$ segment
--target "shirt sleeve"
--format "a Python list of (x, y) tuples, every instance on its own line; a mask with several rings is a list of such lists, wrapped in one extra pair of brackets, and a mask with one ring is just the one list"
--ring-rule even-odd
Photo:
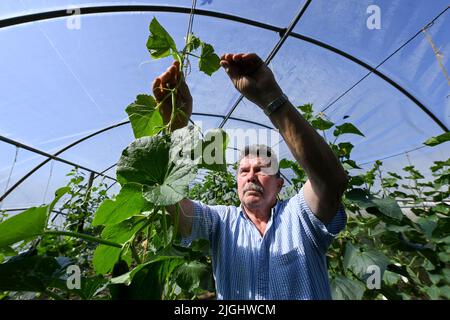
[(219, 208), (222, 206), (209, 206), (197, 201), (192, 201), (193, 205), (193, 216), (191, 232), (189, 236), (182, 237), (181, 241), (181, 245), (186, 247), (190, 246), (193, 241), (197, 239), (204, 239), (212, 241), (213, 234), (215, 234), (220, 223), (222, 215)]
[(298, 210), (301, 223), (308, 237), (313, 243), (322, 253), (326, 253), (327, 250), (335, 236), (345, 227), (347, 220), (347, 216), (343, 204), (341, 203), (336, 214), (330, 223), (325, 224), (316, 217), (306, 202), (304, 196), (304, 188), (302, 187), (299, 193), (295, 196), (299, 210)]

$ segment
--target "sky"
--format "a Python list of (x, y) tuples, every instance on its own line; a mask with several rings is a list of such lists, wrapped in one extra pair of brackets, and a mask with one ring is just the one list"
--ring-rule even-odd
[[(148, 25), (155, 16), (174, 38), (178, 46), (182, 48), (189, 17), (185, 14), (152, 12), (138, 13), (124, 13), (85, 15), (80, 17), (80, 28), (71, 29), (74, 19), (60, 18), (0, 28), (0, 86), (0, 134), (51, 153), (92, 132), (127, 119), (124, 109), (139, 93), (150, 93), (151, 81), (171, 64), (170, 59), (152, 61), (145, 46), (148, 35)], [(370, 167), (375, 160), (384, 158), (385, 170), (398, 172), (411, 162), (421, 169), (429, 168), (433, 161), (447, 159), (450, 155), (449, 143), (433, 148), (423, 148), (398, 156), (394, 155), (419, 148), (426, 139), (444, 132), (429, 117), (405, 96), (385, 81), (372, 74), (324, 112), (336, 124), (352, 121), (366, 136), (344, 136), (343, 140), (354, 143), (353, 158), (365, 168)], [(449, 4), (446, 0), (404, 0), (382, 1), (352, 0), (314, 0), (293, 31), (346, 51), (374, 67), (422, 28)], [(279, 83), (294, 105), (313, 103), (315, 112), (321, 111), (367, 73), (366, 69), (343, 57), (307, 42), (289, 37), (270, 64)], [(378, 69), (415, 96), (435, 114), (446, 126), (450, 128), (450, 93), (449, 86), (426, 37), (423, 32)], [(219, 55), (228, 52), (255, 52), (265, 59), (279, 39), (279, 34), (236, 22), (202, 16), (194, 16), (193, 32), (204, 41), (212, 44)], [(284, 28), (288, 26), (304, 1), (278, 1), (198, 0), (197, 8), (240, 16)], [(60, 157), (99, 171), (117, 162), (121, 152), (133, 139), (131, 126), (125, 125), (99, 135), (63, 153)], [(196, 62), (192, 60), (192, 71), (187, 80), (194, 99), (194, 112), (225, 115), (239, 96), (222, 69), (210, 77), (199, 73)], [(36, 205), (49, 201), (54, 190), (66, 182), (70, 166), (52, 161), (33, 175), (0, 205), (4, 208)], [(24, 14), (90, 5), (145, 4), (170, 5), (190, 8), (192, 1), (76, 1), (2, 0), (0, 4), (0, 20)], [(16, 148), (0, 142), (0, 194), (45, 158), (22, 149), (16, 154)], [(444, 67), (450, 72), (450, 9), (427, 30), (434, 43), (441, 53)], [(231, 116), (272, 126), (261, 110), (244, 99)], [(368, 29), (366, 20), (372, 15), (366, 11), (371, 4), (380, 8), (380, 29)], [(205, 130), (219, 126), (221, 118), (194, 115), (193, 120), (202, 123)], [(229, 130), (261, 127), (230, 119), (224, 128)], [(293, 158), (285, 144), (280, 142), (280, 158)], [(107, 173), (114, 177), (114, 168)]]

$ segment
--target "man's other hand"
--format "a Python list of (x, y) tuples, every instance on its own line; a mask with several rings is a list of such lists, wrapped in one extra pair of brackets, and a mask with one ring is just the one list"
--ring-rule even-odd
[(186, 126), (192, 113), (192, 97), (188, 87), (180, 70), (180, 63), (176, 60), (167, 70), (154, 80), (152, 85), (153, 93), (157, 102), (164, 101), (159, 110), (162, 116), (164, 123), (165, 124), (169, 123), (172, 113), (172, 100), (170, 94), (170, 89), (177, 87), (176, 104), (179, 112), (176, 116), (171, 128), (172, 131), (179, 128)]
[(267, 106), (271, 102), (282, 95), (282, 91), (276, 81), (272, 72), (262, 60), (259, 56), (254, 53), (246, 53), (232, 54), (228, 53), (223, 55), (221, 58), (220, 65), (224, 68), (237, 90), (248, 99), (257, 105), (262, 108)]

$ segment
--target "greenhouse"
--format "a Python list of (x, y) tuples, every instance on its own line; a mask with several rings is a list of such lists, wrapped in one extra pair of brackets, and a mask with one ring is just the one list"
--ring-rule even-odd
[[(277, 1), (257, 0), (127, 1), (5, 0), (0, 2), (0, 143), (0, 300), (114, 300), (119, 299), (182, 300), (241, 299), (450, 300), (450, 35), (450, 5), (446, 0), (319, 0)], [(260, 230), (243, 199), (248, 190), (242, 179), (242, 150), (249, 144), (267, 145), (279, 161), (279, 174), (266, 175), (261, 161), (248, 164), (257, 186), (250, 194), (269, 195), (269, 179), (283, 179)], [(277, 247), (284, 225), (276, 219), (279, 205), (298, 198), (305, 207), (306, 231), (300, 225), (300, 244), (310, 240), (316, 248)], [(201, 221), (213, 224), (206, 235), (185, 243), (185, 208), (190, 208), (189, 226), (201, 233)], [(228, 216), (234, 212), (251, 226), (227, 241)], [(315, 264), (325, 275), (322, 280), (312, 280), (291, 266), (301, 260), (315, 274)], [(197, 216), (199, 208), (220, 205), (210, 220)], [(331, 231), (340, 213), (347, 216), (345, 227)], [(281, 91), (276, 94), (257, 84), (273, 81)], [(252, 246), (268, 246), (256, 259), (251, 255)], [(278, 263), (288, 270), (277, 275), (272, 268)], [(332, 235), (324, 250), (316, 241)], [(340, 198), (334, 207), (323, 199)], [(290, 284), (277, 290), (278, 281)], [(329, 219), (325, 207), (334, 209)], [(251, 242), (259, 237), (263, 245)], [(246, 270), (245, 265), (261, 269)]]

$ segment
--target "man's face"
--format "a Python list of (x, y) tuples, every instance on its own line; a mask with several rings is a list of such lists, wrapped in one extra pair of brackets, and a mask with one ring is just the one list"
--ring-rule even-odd
[(238, 193), (240, 201), (247, 207), (251, 209), (270, 209), (275, 204), (277, 195), (283, 184), (283, 180), (275, 175), (268, 173), (274, 173), (270, 169), (270, 159), (266, 158), (247, 156), (242, 159), (239, 166), (238, 171), (237, 184), (238, 182)]

